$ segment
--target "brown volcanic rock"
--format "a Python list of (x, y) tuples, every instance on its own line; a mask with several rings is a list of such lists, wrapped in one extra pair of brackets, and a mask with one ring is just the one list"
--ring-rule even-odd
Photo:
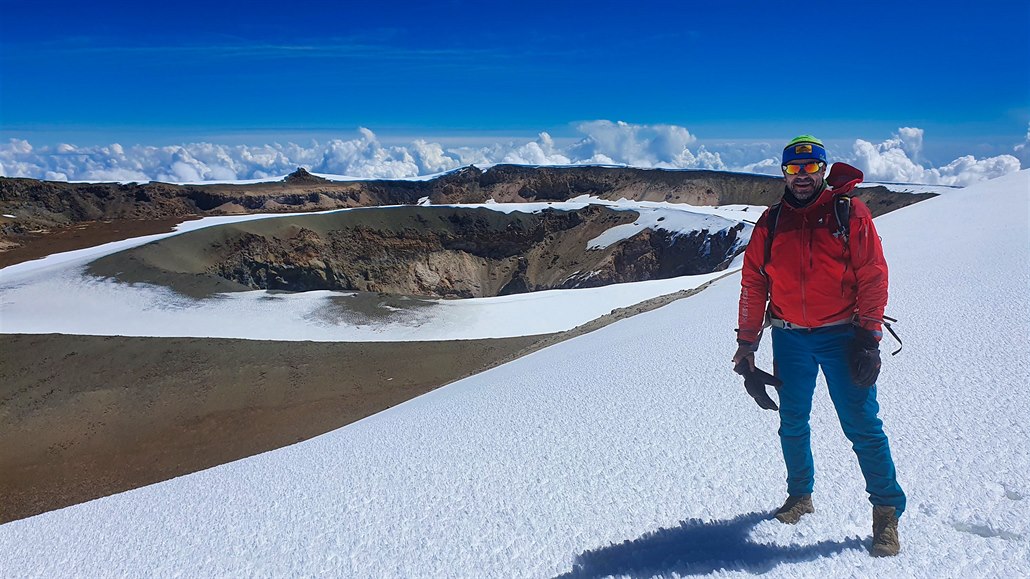
[[(776, 199), (782, 192), (782, 180), (766, 176), (711, 171), (646, 169), (590, 166), (574, 167), (532, 167), (509, 165), (494, 166), (480, 178), (480, 187), (485, 199), (492, 198), (500, 202), (514, 202), (532, 200), (565, 200), (582, 195), (590, 195), (608, 199), (624, 198), (634, 200), (682, 202), (697, 205), (721, 205), (738, 203), (769, 204), (756, 202), (751, 199)], [(446, 203), (444, 198), (433, 196), (432, 202)]]
[[(611, 200), (625, 199), (713, 206), (737, 204), (772, 205), (783, 195), (783, 181), (780, 177), (705, 170), (677, 170), (590, 166), (570, 167), (537, 167), (510, 165), (497, 165), (480, 174), (475, 184), (468, 183), (461, 187), (439, 187), (432, 193), (431, 202), (439, 204), (481, 202), (492, 199), (498, 202), (563, 201), (585, 194)], [(896, 193), (879, 186), (855, 190), (855, 196), (865, 202), (876, 216), (935, 195), (933, 194)]]
[[(219, 214), (218, 208), (227, 204), (236, 204), (249, 211), (299, 211), (360, 206), (413, 204), (426, 195), (436, 204), (483, 202), (491, 198), (499, 202), (566, 200), (584, 194), (604, 198), (679, 202), (701, 205), (751, 204), (770, 205), (782, 194), (782, 179), (767, 176), (700, 170), (669, 170), (587, 166), (579, 167), (540, 167), (497, 165), (484, 172), (472, 165), (427, 181), (385, 180), (335, 182), (318, 177), (301, 168), (280, 181), (252, 184), (178, 185), (163, 183), (71, 183), (0, 177), (0, 212), (16, 214), (19, 220), (31, 219), (56, 225), (100, 219), (159, 219), (197, 214)], [(901, 194), (880, 187), (860, 190), (858, 195), (871, 206), (897, 208), (933, 194)], [(17, 224), (4, 224), (3, 233), (13, 233)], [(890, 203), (876, 203), (875, 197), (890, 196)]]
[(298, 167), (298, 169), (284, 178), (284, 182), (291, 185), (305, 185), (329, 183), (329, 180), (313, 175), (302, 167)]
[[(281, 181), (247, 184), (176, 185), (164, 183), (71, 183), (0, 177), (0, 213), (13, 214), (15, 219), (0, 218), (0, 252), (31, 242), (54, 229), (85, 222), (117, 220), (162, 220), (237, 213), (301, 212), (384, 205), (411, 205), (426, 196), (435, 204), (479, 203), (492, 199), (499, 202), (562, 201), (585, 194), (615, 200), (620, 198), (708, 205), (746, 204), (770, 205), (782, 195), (782, 180), (774, 177), (713, 171), (645, 169), (589, 166), (573, 167), (542, 167), (497, 165), (484, 172), (472, 165), (428, 181), (382, 180), (336, 182), (317, 177), (301, 168)], [(883, 187), (858, 189), (856, 197), (867, 203), (875, 216), (917, 202), (934, 194), (894, 193)]]

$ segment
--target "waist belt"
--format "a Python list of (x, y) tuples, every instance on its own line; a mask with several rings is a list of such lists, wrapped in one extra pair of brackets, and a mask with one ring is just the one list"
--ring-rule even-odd
[(767, 318), (768, 322), (772, 327), (790, 330), (811, 330), (828, 327), (852, 324), (855, 317), (852, 316), (836, 321), (812, 327), (798, 325), (776, 318), (769, 314)]

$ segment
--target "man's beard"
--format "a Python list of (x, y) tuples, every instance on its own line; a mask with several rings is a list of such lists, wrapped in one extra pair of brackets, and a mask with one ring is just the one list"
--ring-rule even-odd
[(818, 188), (813, 180), (809, 180), (806, 184), (811, 184), (811, 186), (802, 191), (798, 191), (796, 187), (799, 183), (796, 181), (788, 187), (792, 193), (799, 201), (805, 201), (809, 199), (818, 192)]

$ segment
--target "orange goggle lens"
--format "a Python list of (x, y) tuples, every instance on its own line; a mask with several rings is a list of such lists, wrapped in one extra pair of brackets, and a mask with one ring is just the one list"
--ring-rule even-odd
[(789, 175), (796, 175), (802, 172), (809, 174), (814, 174), (823, 168), (824, 164), (821, 162), (814, 162), (816, 163), (798, 164), (791, 164), (783, 165), (782, 170)]

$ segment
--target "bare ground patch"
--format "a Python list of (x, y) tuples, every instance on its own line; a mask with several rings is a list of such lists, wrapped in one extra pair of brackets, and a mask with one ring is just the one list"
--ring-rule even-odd
[(58, 335), (0, 335), (0, 441), (0, 524), (161, 481), (299, 442), (351, 423), (459, 379), (518, 358), (535, 351), (703, 291), (711, 282), (693, 290), (686, 290), (617, 310), (572, 330), (550, 335), (466, 341), (359, 343), (280, 342), (199, 338), (143, 338)]

